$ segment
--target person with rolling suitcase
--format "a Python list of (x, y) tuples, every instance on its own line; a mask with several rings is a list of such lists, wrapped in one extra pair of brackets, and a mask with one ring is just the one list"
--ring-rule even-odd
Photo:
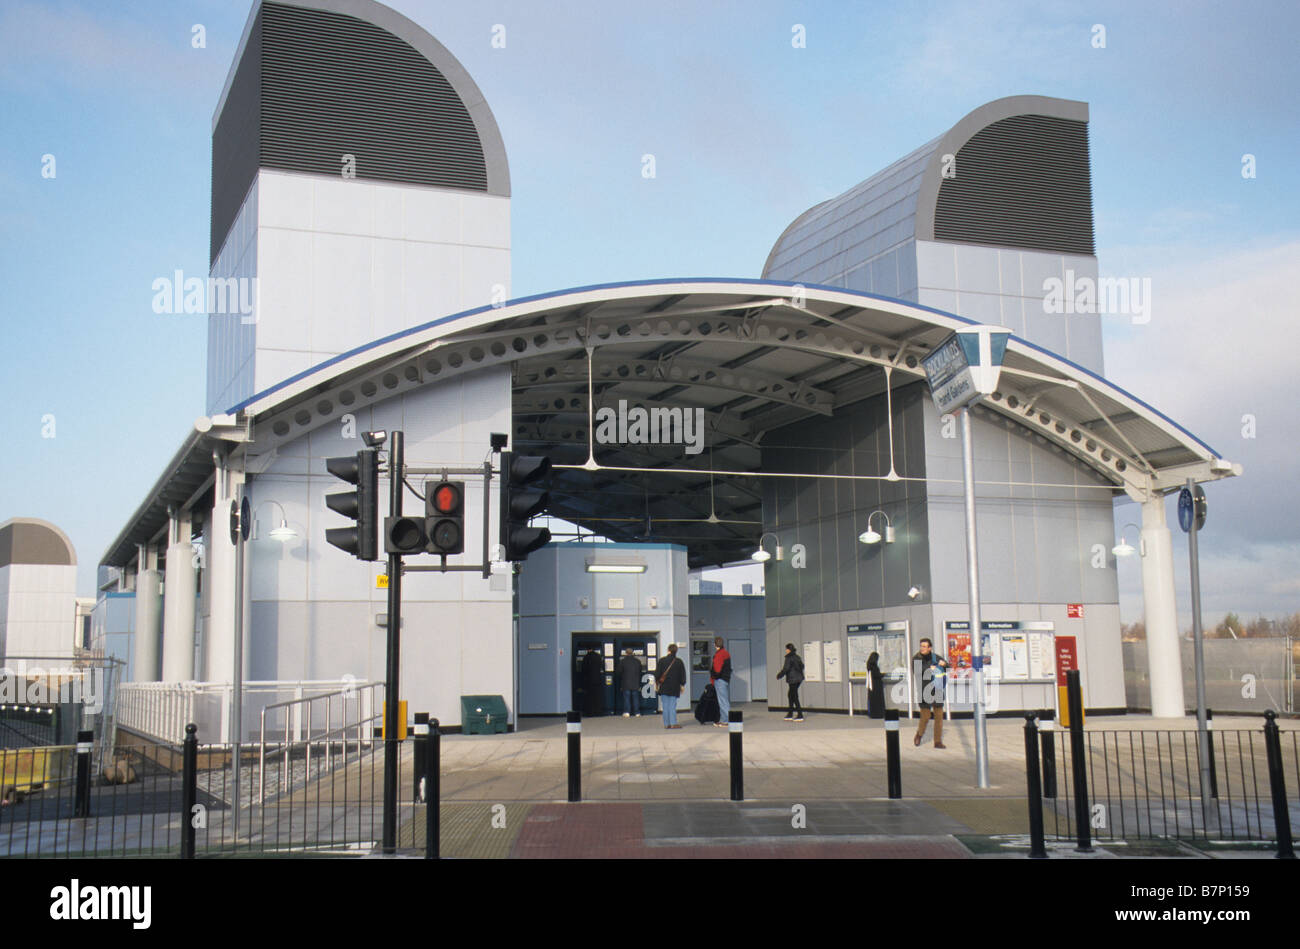
[(696, 704), (695, 716), (700, 725), (718, 724), (720, 716), (719, 704), (715, 686), (711, 682), (704, 690)]

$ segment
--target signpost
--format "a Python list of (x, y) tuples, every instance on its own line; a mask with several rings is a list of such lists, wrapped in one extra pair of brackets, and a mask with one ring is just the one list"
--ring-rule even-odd
[[(1073, 636), (1055, 636), (1056, 662), (1056, 680), (1058, 695), (1058, 719), (1062, 727), (1068, 728), (1070, 724), (1069, 706), (1067, 692), (1067, 673), (1078, 670), (1077, 638)], [(1083, 716), (1082, 702), (1080, 702), (1081, 725)]]
[[(988, 326), (973, 326), (956, 331), (922, 360), (933, 400), (941, 415), (957, 410), (961, 415), (968, 577), (968, 591), (971, 631), (980, 631), (973, 448), (969, 407), (996, 389), (1010, 332), (1002, 327)], [(974, 680), (974, 714), (978, 788), (989, 788), (987, 731), (985, 717), (983, 659), (976, 648), (972, 661)]]
[(1203, 490), (1189, 477), (1185, 486), (1180, 492), (1178, 503), (1179, 526), (1188, 534), (1192, 606), (1199, 759), (1201, 782), (1201, 801), (1206, 833), (1208, 837), (1209, 806), (1208, 800), (1211, 784), (1205, 688), (1204, 658), (1199, 571), (1198, 535), (1206, 521), (1207, 503)]

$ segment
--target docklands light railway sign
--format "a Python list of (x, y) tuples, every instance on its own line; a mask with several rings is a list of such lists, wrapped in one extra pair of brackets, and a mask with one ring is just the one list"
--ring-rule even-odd
[(978, 326), (954, 332), (922, 360), (933, 399), (941, 414), (976, 402), (995, 391), (1010, 332), (1000, 327)]

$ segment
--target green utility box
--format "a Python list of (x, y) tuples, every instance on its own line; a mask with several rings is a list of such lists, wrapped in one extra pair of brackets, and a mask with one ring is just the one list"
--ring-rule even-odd
[(470, 695), (461, 697), (462, 719), (462, 734), (482, 734), (505, 733), (508, 727), (508, 720), (506, 703), (501, 695)]

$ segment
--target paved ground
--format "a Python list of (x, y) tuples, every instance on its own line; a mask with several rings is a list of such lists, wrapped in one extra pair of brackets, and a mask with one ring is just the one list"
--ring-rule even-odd
[[(744, 708), (744, 802), (730, 802), (728, 731), (685, 720), (682, 730), (665, 731), (657, 717), (607, 717), (585, 721), (582, 742), (582, 804), (567, 804), (567, 734), (561, 719), (527, 719), (516, 733), (487, 736), (445, 735), (441, 743), (441, 848), (445, 857), (570, 857), (596, 859), (630, 857), (994, 858), (1024, 855), (1028, 850), (1023, 719), (989, 720), (990, 789), (977, 788), (972, 722), (945, 722), (943, 749), (913, 744), (916, 722), (901, 722), (900, 753), (904, 800), (888, 800), (884, 722), (841, 715), (810, 715), (804, 723), (791, 723), (757, 705)], [(1100, 769), (1133, 768), (1128, 731), (1144, 730), (1148, 753), (1137, 757), (1185, 767), (1182, 732), (1195, 728), (1195, 722), (1126, 716), (1093, 718), (1088, 731), (1110, 733), (1106, 740), (1094, 734)], [(1173, 840), (1108, 840), (1101, 840), (1091, 858), (1142, 857), (1270, 856), (1272, 851), (1237, 845), (1196, 849)], [(1053, 857), (1080, 858), (1069, 838), (1069, 801), (1045, 802), (1045, 824)], [(1215, 724), (1222, 745), (1251, 748), (1252, 735), (1263, 736), (1260, 718), (1220, 719)], [(399, 837), (408, 846), (423, 847), (423, 812), (417, 807)], [(403, 787), (410, 781), (411, 761), (403, 760)], [(1155, 731), (1166, 733), (1156, 753)], [(1133, 732), (1139, 750), (1145, 736)], [(1283, 743), (1294, 749), (1294, 734)]]
[[(783, 722), (781, 714), (753, 704), (744, 707), (745, 799), (788, 803), (887, 797), (885, 723), (860, 716), (810, 714), (804, 723)], [(729, 732), (682, 717), (683, 729), (666, 732), (657, 716), (636, 718), (606, 717), (584, 721), (582, 741), (582, 794), (588, 801), (713, 801), (729, 799)], [(565, 801), (567, 796), (567, 739), (563, 719), (524, 719), (515, 733), (484, 736), (449, 735), (441, 738), (443, 801)], [(1024, 719), (988, 719), (990, 789), (977, 788), (973, 727), (971, 719), (944, 722), (944, 750), (934, 748), (929, 738), (919, 747), (913, 745), (916, 722), (900, 722), (900, 756), (903, 792), (906, 799), (1024, 796)], [(1148, 716), (1108, 716), (1089, 719), (1088, 731), (1195, 730), (1195, 720), (1157, 720)], [(1236, 728), (1255, 733), (1262, 761), (1262, 718), (1220, 718), (1214, 723), (1221, 742), (1232, 742)], [(1282, 728), (1294, 731), (1300, 723), (1283, 722)], [(1065, 753), (1065, 739), (1060, 740), (1058, 758)]]

